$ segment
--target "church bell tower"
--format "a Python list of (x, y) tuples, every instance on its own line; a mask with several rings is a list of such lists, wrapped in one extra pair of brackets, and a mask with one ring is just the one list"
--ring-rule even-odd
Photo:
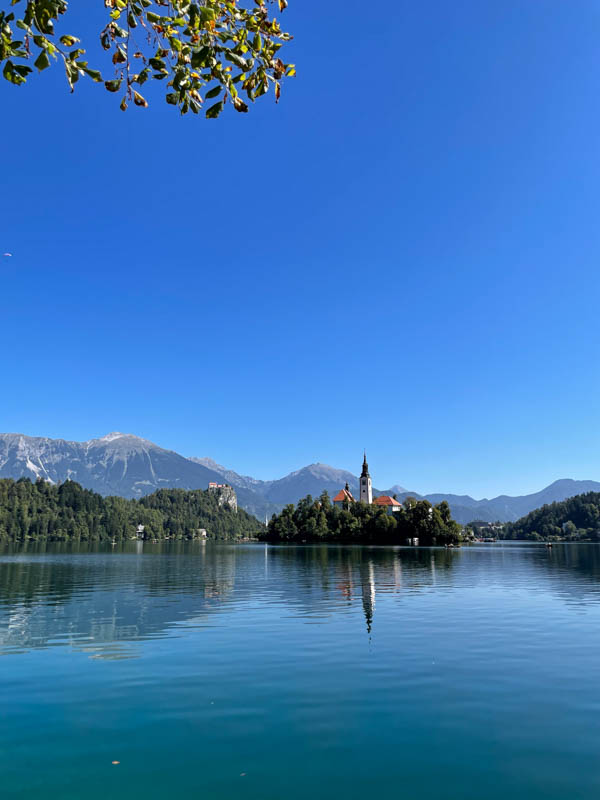
[(364, 502), (368, 504), (372, 504), (373, 497), (372, 496), (372, 484), (370, 475), (368, 470), (368, 466), (366, 458), (366, 451), (364, 457), (362, 471), (360, 478), (360, 501)]

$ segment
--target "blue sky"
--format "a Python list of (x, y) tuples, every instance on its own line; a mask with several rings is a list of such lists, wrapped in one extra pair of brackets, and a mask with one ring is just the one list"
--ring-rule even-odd
[[(286, 85), (279, 107), (264, 99), (246, 115), (228, 114), (217, 121), (181, 117), (157, 97), (148, 109), (120, 113), (115, 98), (89, 82), (70, 95), (58, 66), (19, 89), (0, 81), (4, 125), (0, 230), (1, 274), (4, 389), (0, 396), (0, 430), (83, 440), (115, 430), (133, 432), (188, 455), (208, 455), (242, 472), (270, 479), (317, 460), (356, 471), (366, 446), (375, 485), (401, 484), (413, 490), (466, 492), (478, 497), (532, 491), (559, 477), (600, 478), (599, 384), (600, 6), (588, 0), (426, 2), (291, 1), (283, 19), (296, 36), (286, 59), (297, 63), (298, 77)], [(88, 32), (91, 53), (104, 10), (99, 0), (96, 19), (83, 6), (72, 9), (82, 22), (62, 32)]]

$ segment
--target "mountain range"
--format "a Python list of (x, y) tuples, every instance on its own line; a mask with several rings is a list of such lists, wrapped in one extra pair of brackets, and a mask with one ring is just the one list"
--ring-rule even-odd
[[(162, 488), (205, 489), (210, 481), (223, 482), (222, 475), (173, 451), (164, 449), (149, 441), (131, 434), (111, 433), (103, 437), (83, 442), (27, 436), (20, 434), (0, 434), (0, 477), (42, 479), (57, 483), (70, 479), (103, 495), (117, 495), (129, 498), (140, 497)], [(261, 518), (277, 510), (251, 491), (235, 486), (240, 506)]]
[[(0, 434), (0, 477), (42, 479), (56, 483), (71, 479), (103, 495), (118, 495), (130, 498), (142, 496), (167, 487), (190, 489), (206, 488), (210, 481), (227, 482), (235, 488), (240, 506), (261, 519), (278, 511), (287, 503), (294, 503), (308, 494), (318, 497), (325, 488), (333, 497), (347, 482), (352, 493), (358, 494), (358, 477), (349, 472), (319, 463), (307, 466), (277, 480), (265, 481), (241, 475), (207, 458), (189, 458), (131, 434), (112, 433), (102, 437), (83, 442), (27, 436), (20, 434)], [(435, 504), (446, 499), (451, 507), (454, 518), (464, 524), (475, 519), (487, 521), (514, 521), (542, 505), (591, 491), (600, 491), (599, 481), (558, 480), (538, 493), (514, 497), (504, 495), (491, 499), (476, 500), (469, 496), (440, 493), (425, 495), (410, 491), (399, 485), (383, 490), (374, 490), (374, 494), (395, 494), (400, 501), (409, 496), (426, 499)]]

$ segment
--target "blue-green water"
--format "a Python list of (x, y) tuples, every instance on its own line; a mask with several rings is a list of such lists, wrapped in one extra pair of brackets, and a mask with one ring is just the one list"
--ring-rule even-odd
[(370, 796), (429, 800), (597, 798), (600, 787), (600, 546), (483, 545), (454, 551), (381, 548), (267, 547), (260, 545), (132, 545), (119, 552), (62, 546), (0, 551), (0, 778), (1, 798), (191, 798), (267, 800)]

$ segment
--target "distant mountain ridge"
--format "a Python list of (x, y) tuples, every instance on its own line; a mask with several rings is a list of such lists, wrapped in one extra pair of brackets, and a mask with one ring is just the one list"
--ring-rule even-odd
[[(397, 484), (388, 489), (381, 490), (373, 489), (375, 497), (382, 494), (396, 496), (401, 502), (408, 497), (427, 500), (434, 504), (446, 500), (451, 507), (453, 516), (461, 525), (477, 519), (489, 522), (499, 521), (504, 522), (515, 521), (536, 508), (549, 503), (561, 501), (579, 494), (591, 491), (600, 491), (600, 482), (560, 479), (537, 493), (514, 497), (503, 495), (490, 499), (477, 500), (467, 495), (457, 495), (449, 493), (435, 493), (423, 495), (417, 492), (410, 491)], [(203, 464), (209, 464), (234, 486), (248, 486), (247, 481), (253, 481), (253, 489), (274, 504), (280, 506), (289, 503), (296, 503), (300, 498), (310, 494), (317, 498), (325, 488), (332, 496), (348, 482), (351, 492), (357, 497), (359, 490), (359, 479), (351, 473), (320, 463), (312, 464), (275, 481), (261, 481), (240, 476), (208, 459), (198, 459)]]
[[(0, 434), (0, 477), (42, 479), (58, 483), (70, 479), (104, 495), (118, 495), (130, 498), (149, 494), (160, 488), (174, 488), (193, 489), (206, 488), (210, 481), (227, 482), (236, 489), (239, 505), (262, 520), (289, 503), (294, 503), (308, 494), (318, 497), (325, 488), (332, 496), (347, 483), (356, 497), (358, 493), (358, 477), (347, 471), (319, 463), (309, 465), (277, 480), (265, 481), (242, 475), (208, 458), (188, 458), (134, 435), (114, 432), (105, 436), (84, 442), (28, 436), (21, 434)], [(599, 481), (559, 480), (537, 493), (515, 497), (504, 495), (490, 499), (476, 500), (469, 496), (440, 493), (425, 495), (409, 491), (399, 485), (383, 490), (374, 490), (374, 495), (385, 494), (396, 495), (401, 502), (408, 496), (423, 497), (433, 503), (448, 500), (455, 519), (463, 524), (476, 519), (487, 521), (515, 521), (531, 511), (545, 504), (561, 501), (581, 493), (600, 490)]]
[(206, 458), (192, 458), (191, 460), (216, 471), (233, 486), (249, 488), (258, 493), (270, 502), (281, 507), (288, 503), (296, 503), (300, 498), (310, 494), (316, 497), (326, 490), (330, 493), (336, 493), (348, 482), (352, 491), (358, 492), (358, 478), (349, 472), (318, 463), (310, 465), (294, 472), (278, 480), (264, 481), (241, 475), (218, 464), (212, 459)]
[[(469, 496), (461, 496), (450, 494), (430, 494), (422, 496), (432, 503), (438, 503), (445, 499), (450, 505), (455, 519), (463, 524), (477, 519), (489, 522), (514, 522), (531, 511), (544, 505), (565, 500), (576, 495), (592, 491), (600, 491), (600, 482), (588, 480), (559, 479), (537, 493), (513, 497), (502, 495), (492, 499), (475, 500)], [(401, 500), (408, 496), (422, 497), (413, 493), (397, 496)]]
[[(34, 481), (39, 478), (56, 483), (72, 480), (103, 495), (117, 495), (129, 498), (141, 497), (162, 488), (205, 489), (211, 481), (223, 482), (221, 474), (169, 450), (164, 449), (149, 441), (133, 435), (114, 432), (100, 438), (82, 442), (56, 440), (44, 437), (31, 437), (20, 434), (0, 434), (0, 477), (16, 478), (27, 477)], [(236, 486), (239, 504), (245, 509), (261, 518), (275, 510), (258, 495)]]

